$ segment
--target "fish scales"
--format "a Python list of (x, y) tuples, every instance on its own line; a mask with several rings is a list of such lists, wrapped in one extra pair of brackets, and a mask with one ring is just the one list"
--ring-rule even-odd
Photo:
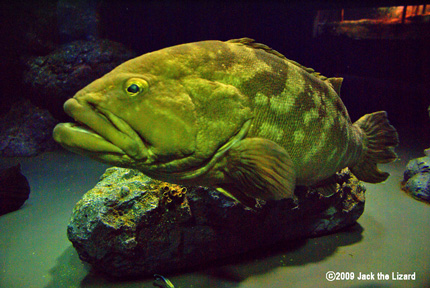
[[(358, 133), (350, 130), (351, 122), (346, 109), (340, 101), (339, 97), (328, 82), (322, 80), (298, 66), (284, 59), (260, 49), (255, 49), (243, 45), (231, 48), (231, 53), (235, 55), (229, 59), (246, 59), (227, 70), (228, 77), (216, 80), (229, 84), (238, 85), (243, 93), (250, 97), (254, 110), (255, 119), (249, 133), (249, 137), (261, 137), (269, 139), (285, 147), (291, 156), (296, 167), (297, 176), (301, 184), (311, 184), (325, 176), (332, 175), (342, 166), (347, 167), (361, 150), (361, 144)], [(291, 137), (292, 132), (303, 136)], [(333, 158), (334, 153), (342, 156)], [(345, 154), (352, 155), (345, 159)], [(323, 173), (317, 175), (317, 171)]]
[[(137, 169), (153, 178), (178, 184), (211, 186), (247, 206), (253, 207), (257, 198), (266, 200), (295, 199), (294, 190), (295, 185), (324, 185), (338, 171), (348, 166), (360, 180), (373, 183), (384, 181), (389, 174), (378, 169), (377, 164), (396, 160), (394, 148), (398, 143), (397, 131), (389, 124), (385, 111), (367, 114), (353, 124), (339, 95), (342, 78), (328, 78), (287, 58), (278, 52), (249, 38), (225, 41), (204, 41), (179, 45), (148, 53), (124, 63), (80, 91), (65, 103), (65, 111), (77, 120), (78, 124), (63, 123), (54, 128), (54, 139), (67, 149), (113, 165)], [(328, 193), (335, 192), (327, 188)]]

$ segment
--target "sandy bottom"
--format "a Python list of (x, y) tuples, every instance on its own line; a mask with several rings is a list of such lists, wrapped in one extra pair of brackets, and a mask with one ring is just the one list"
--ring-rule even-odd
[[(242, 288), (261, 287), (283, 288), (288, 287), (430, 287), (430, 206), (412, 199), (400, 190), (399, 186), (405, 166), (410, 159), (422, 156), (422, 146), (413, 148), (404, 141), (399, 150), (400, 161), (382, 166), (383, 170), (389, 171), (392, 175), (387, 182), (376, 185), (367, 184), (365, 212), (356, 225), (336, 234), (292, 243), (285, 243), (212, 263), (207, 266), (173, 275), (164, 275), (172, 281), (176, 288), (209, 287), (238, 287)], [(30, 198), (20, 210), (0, 217), (0, 287), (153, 287), (153, 279), (122, 281), (111, 281), (93, 273), (89, 266), (80, 261), (76, 252), (66, 237), (66, 229), (73, 207), (83, 194), (94, 186), (107, 166), (83, 157), (62, 151), (41, 154), (35, 158), (13, 159), (1, 159), (1, 167), (21, 161), (23, 173), (28, 179), (32, 189)], [(392, 280), (393, 273), (414, 274), (415, 280)], [(357, 280), (360, 273), (373, 275), (376, 280)], [(343, 280), (327, 281), (326, 274), (330, 271)], [(378, 273), (388, 276), (389, 280), (378, 280)], [(345, 279), (354, 276), (354, 281)]]

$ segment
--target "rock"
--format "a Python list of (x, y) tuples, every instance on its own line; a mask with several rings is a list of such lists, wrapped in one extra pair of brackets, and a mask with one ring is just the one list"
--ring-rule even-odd
[(2, 215), (19, 209), (29, 197), (30, 191), (30, 187), (28, 182), (25, 176), (21, 172), (20, 168), (20, 164), (0, 171), (0, 215)]
[(67, 230), (68, 237), (79, 254), (80, 259), (89, 263), (98, 271), (114, 277), (141, 276), (174, 272), (181, 269), (200, 265), (207, 262), (245, 252), (282, 241), (322, 235), (338, 230), (354, 223), (364, 211), (364, 188), (347, 169), (337, 174), (338, 192), (329, 197), (323, 197), (317, 189), (297, 187), (295, 192), (298, 197), (298, 206), (290, 200), (260, 202), (261, 206), (254, 211), (235, 202), (214, 190), (202, 187), (185, 187), (151, 179), (135, 170), (119, 168), (110, 168), (102, 175), (100, 182), (77, 203)]
[(0, 155), (9, 157), (32, 156), (36, 155), (44, 151), (53, 150), (59, 147), (52, 138), (52, 129), (57, 123), (47, 110), (41, 109), (34, 106), (28, 100), (15, 103), (11, 109), (7, 114), (0, 118)]
[(430, 203), (430, 156), (423, 157), (410, 160), (407, 165), (404, 174), (403, 180), (401, 184), (402, 189), (416, 199), (426, 202)]
[(63, 45), (46, 56), (32, 57), (26, 64), (27, 68), (24, 74), (24, 81), (30, 88), (29, 98), (42, 107), (46, 107), (54, 117), (60, 120), (68, 119), (63, 110), (63, 105), (66, 100), (88, 84), (110, 71), (123, 62), (135, 56), (135, 54), (126, 48), (122, 44), (108, 40), (102, 40), (86, 41), (80, 40)]

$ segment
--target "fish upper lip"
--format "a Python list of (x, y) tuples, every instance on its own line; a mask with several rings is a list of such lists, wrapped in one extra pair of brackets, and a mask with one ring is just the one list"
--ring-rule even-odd
[(78, 123), (84, 126), (86, 126), (106, 140), (123, 150), (128, 156), (138, 160), (142, 160), (148, 157), (147, 152), (148, 150), (141, 138), (126, 122), (109, 111), (105, 109), (101, 109), (85, 101), (80, 101), (76, 98), (71, 98), (64, 103), (64, 111)]

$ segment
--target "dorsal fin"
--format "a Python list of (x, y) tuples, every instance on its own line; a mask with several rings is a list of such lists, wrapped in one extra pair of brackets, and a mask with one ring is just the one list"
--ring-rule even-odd
[(257, 49), (260, 49), (265, 51), (269, 53), (277, 56), (283, 59), (288, 60), (284, 55), (273, 49), (264, 44), (258, 43), (256, 43), (254, 39), (249, 38), (245, 37), (245, 38), (236, 39), (232, 39), (225, 42), (230, 43), (232, 43), (243, 44), (243, 45)]
[(332, 86), (335, 91), (338, 95), (340, 98), (340, 93), (341, 87), (343, 80), (343, 78), (338, 77), (334, 77), (332, 78), (328, 78), (327, 80)]
[(282, 54), (275, 50), (264, 44), (258, 43), (256, 43), (254, 39), (249, 38), (245, 37), (246, 38), (232, 39), (225, 42), (230, 43), (235, 43), (247, 46), (255, 49), (259, 49), (263, 50), (268, 53), (272, 54), (293, 64), (297, 66), (316, 77), (323, 81), (327, 80), (328, 78), (315, 71), (314, 69), (306, 67), (294, 61), (287, 58)]

